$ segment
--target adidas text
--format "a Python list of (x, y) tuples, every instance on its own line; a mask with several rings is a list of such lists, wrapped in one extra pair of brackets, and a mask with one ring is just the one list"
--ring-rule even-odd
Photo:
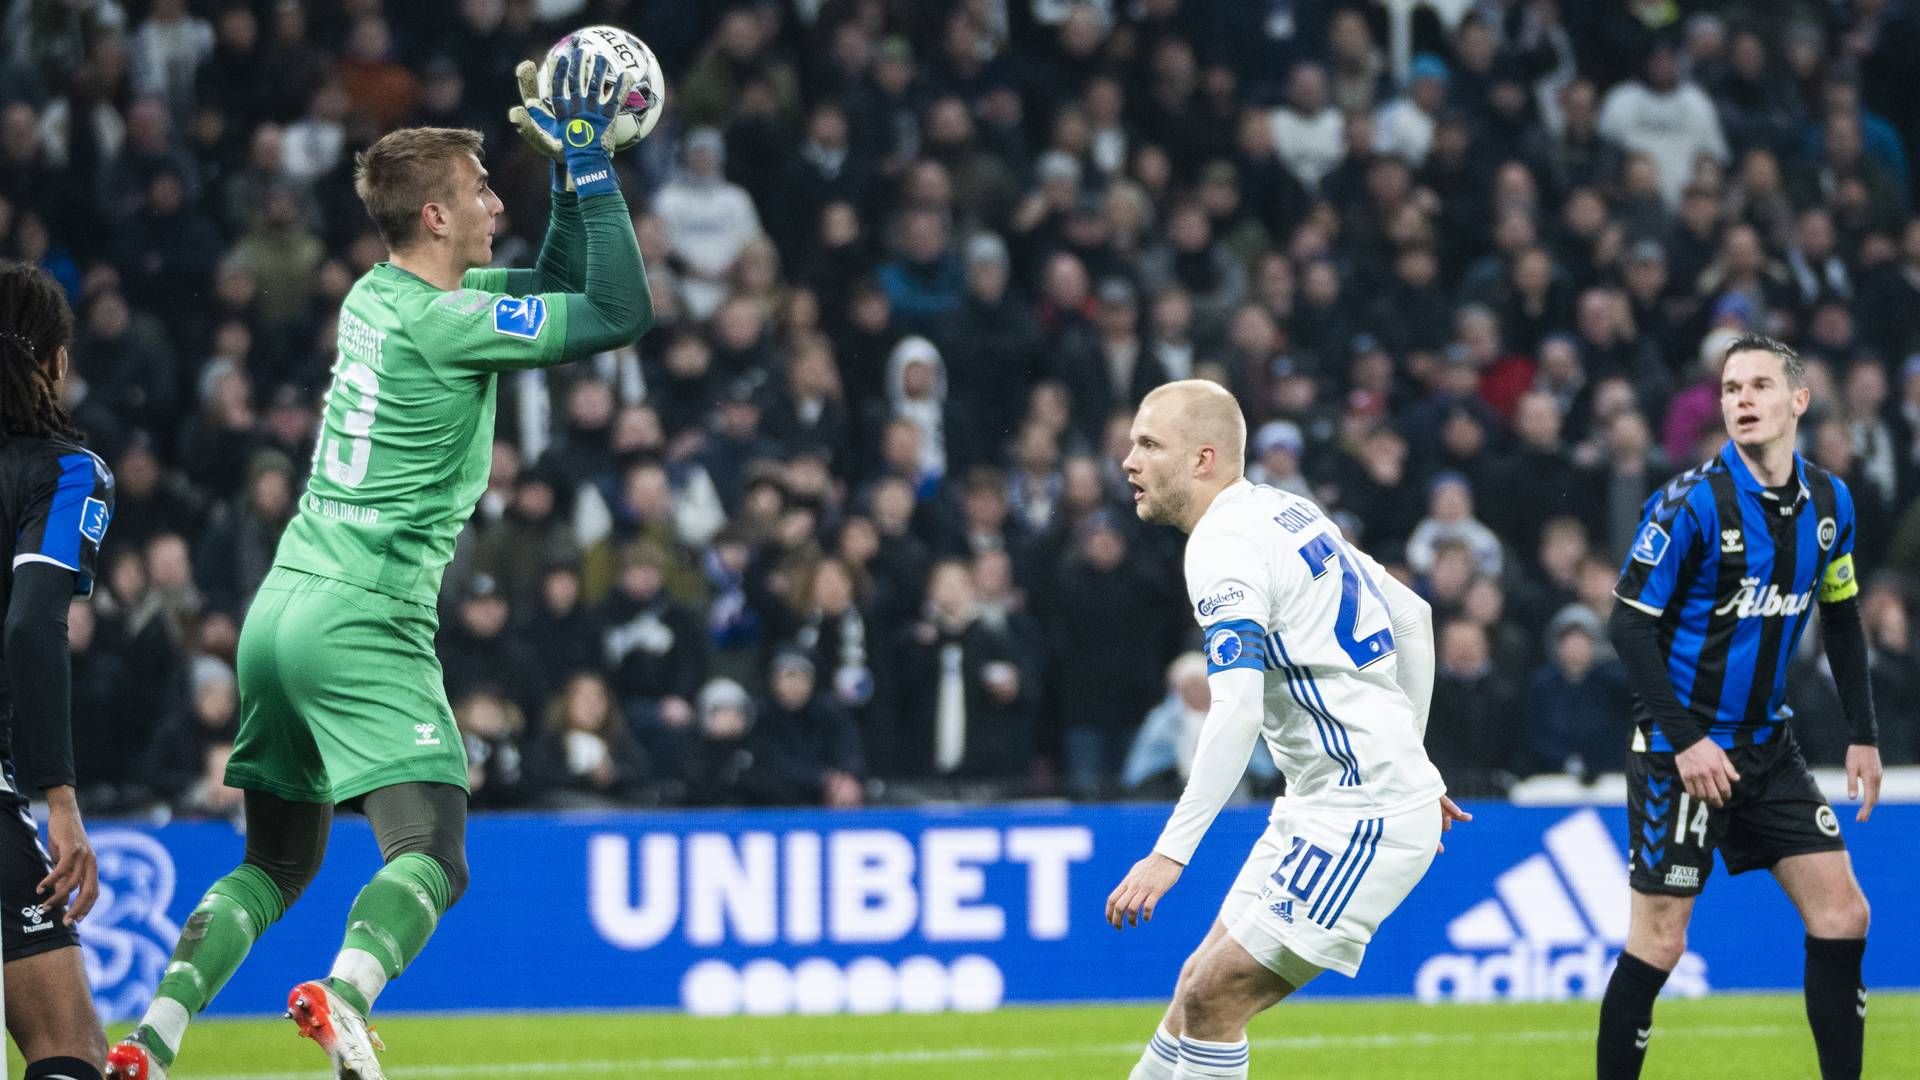
[[(1626, 942), (1629, 901), (1628, 867), (1618, 844), (1596, 812), (1583, 809), (1545, 830), (1542, 850), (1525, 856), (1495, 879), (1495, 895), (1472, 906), (1447, 924), (1447, 938), (1454, 951), (1431, 955), (1416, 971), (1413, 990), (1422, 1003), (1511, 1001), (1598, 1000), (1603, 994), (1613, 965)], [(1667, 990), (1682, 997), (1698, 997), (1708, 992), (1707, 965), (1697, 953), (1686, 953), (1668, 978)]]

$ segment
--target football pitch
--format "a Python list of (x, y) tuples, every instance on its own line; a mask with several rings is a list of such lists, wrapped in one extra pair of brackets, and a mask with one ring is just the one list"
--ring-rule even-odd
[[(1153, 1006), (1007, 1008), (996, 1013), (703, 1019), (656, 1013), (575, 1013), (389, 1017), (379, 1025), (389, 1049), (384, 1059), (392, 1080), (570, 1077), (873, 1078), (908, 1080), (1058, 1080), (1125, 1077), (1159, 1015)], [(1350, 1077), (1371, 1080), (1509, 1080), (1590, 1076), (1595, 1002), (1430, 1007), (1385, 1001), (1301, 1002), (1272, 1009), (1253, 1024), (1253, 1077)], [(1815, 1080), (1818, 1073), (1799, 995), (1724, 995), (1695, 1001), (1662, 1001), (1646, 1074), (1647, 1080)], [(282, 1021), (207, 1021), (192, 1029), (176, 1080), (320, 1080), (319, 1053)], [(1884, 993), (1872, 998), (1864, 1076), (1872, 1078), (1920, 1078), (1920, 994)]]

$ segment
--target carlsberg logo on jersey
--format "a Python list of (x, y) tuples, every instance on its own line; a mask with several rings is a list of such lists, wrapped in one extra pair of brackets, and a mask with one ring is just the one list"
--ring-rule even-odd
[(1237, 588), (1232, 588), (1221, 593), (1204, 598), (1196, 606), (1198, 614), (1203, 618), (1207, 618), (1226, 607), (1243, 600), (1245, 595), (1243, 591)]
[[(1446, 938), (1455, 951), (1429, 957), (1416, 972), (1414, 992), (1422, 1002), (1552, 1001), (1579, 998), (1598, 1000), (1604, 992), (1609, 972), (1627, 940), (1629, 905), (1628, 865), (1599, 814), (1586, 808), (1545, 830), (1543, 851), (1530, 854), (1495, 878), (1495, 896), (1475, 905), (1446, 924)], [(1695, 952), (1685, 954), (1666, 983), (1669, 991), (1687, 997), (1703, 996), (1708, 990), (1705, 961)]]
[(1762, 579), (1758, 577), (1744, 577), (1736, 595), (1714, 610), (1716, 615), (1724, 615), (1734, 611), (1740, 619), (1798, 616), (1807, 610), (1812, 600), (1812, 590), (1795, 594), (1782, 594), (1775, 583), (1768, 583), (1764, 590), (1759, 589)]

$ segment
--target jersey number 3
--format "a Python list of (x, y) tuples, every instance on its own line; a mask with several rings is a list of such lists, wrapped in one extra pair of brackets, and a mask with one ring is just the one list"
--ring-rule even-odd
[(1324, 576), (1332, 562), (1338, 561), (1341, 574), (1341, 598), (1336, 617), (1335, 639), (1357, 667), (1363, 669), (1396, 651), (1391, 629), (1387, 627), (1363, 638), (1355, 638), (1362, 586), (1386, 609), (1386, 601), (1364, 569), (1351, 560), (1327, 533), (1319, 533), (1302, 547), (1300, 553), (1315, 580)]
[(340, 419), (340, 429), (346, 439), (330, 434), (323, 428), (316, 450), (316, 466), (323, 467), (329, 479), (349, 489), (357, 488), (367, 475), (372, 446), (370, 434), (378, 404), (379, 377), (370, 366), (360, 361), (348, 362), (341, 356), (334, 383), (329, 392), (329, 409), (335, 395), (343, 395), (342, 405), (349, 406)]

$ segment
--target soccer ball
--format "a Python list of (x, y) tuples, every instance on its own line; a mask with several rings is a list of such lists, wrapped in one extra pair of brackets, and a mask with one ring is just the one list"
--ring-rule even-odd
[(581, 48), (589, 56), (603, 56), (608, 62), (608, 86), (628, 71), (634, 75), (634, 85), (613, 126), (614, 150), (625, 150), (647, 136), (659, 121), (664, 105), (666, 83), (658, 62), (648, 46), (633, 34), (614, 26), (597, 25), (582, 28), (564, 36), (549, 49), (539, 69), (538, 77), (545, 104), (552, 108), (552, 76), (556, 60), (575, 48)]

